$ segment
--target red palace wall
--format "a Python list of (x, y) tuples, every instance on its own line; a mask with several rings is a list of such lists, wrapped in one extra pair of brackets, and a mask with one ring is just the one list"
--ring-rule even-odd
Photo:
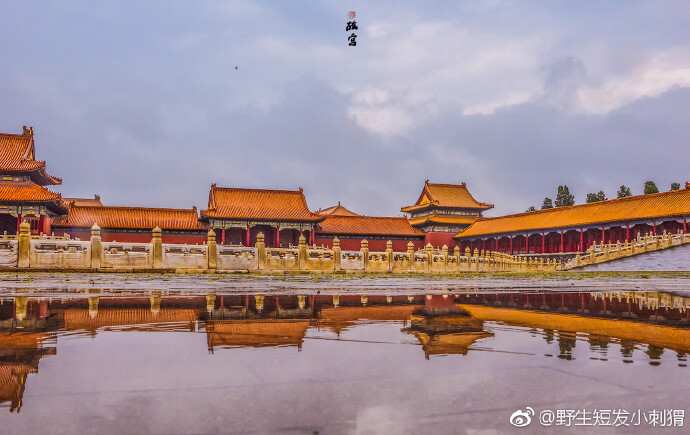
[[(152, 238), (152, 232), (148, 231), (139, 233), (129, 232), (121, 232), (109, 231), (106, 229), (101, 231), (101, 241), (106, 242), (141, 243), (150, 243)], [(207, 237), (206, 232), (199, 233), (179, 234), (170, 234), (163, 230), (162, 233), (162, 242), (174, 244), (202, 244), (207, 241)], [(78, 238), (81, 240), (90, 240), (91, 234), (90, 230), (70, 230), (64, 231), (61, 229), (54, 229), (55, 235), (60, 236), (65, 233), (69, 234), (71, 238)]]
[[(365, 235), (360, 238), (352, 239), (345, 239), (339, 238), (341, 250), (354, 251), (359, 251), (361, 248), (361, 242), (363, 239), (367, 239), (368, 245), (370, 251), (386, 251), (386, 240), (369, 240)], [(407, 252), (407, 245), (410, 240), (391, 240), (392, 244), (392, 249), (397, 252)], [(328, 238), (320, 237), (317, 233), (316, 238), (316, 245), (325, 247), (331, 249), (333, 245), (333, 238)], [(425, 245), (424, 241), (417, 239), (412, 241), (416, 250), (422, 249)]]
[(451, 253), (456, 245), (456, 243), (453, 237), (457, 233), (447, 232), (426, 232), (425, 235), (425, 239), (424, 244), (431, 244), (435, 248), (440, 248), (445, 244), (448, 248)]

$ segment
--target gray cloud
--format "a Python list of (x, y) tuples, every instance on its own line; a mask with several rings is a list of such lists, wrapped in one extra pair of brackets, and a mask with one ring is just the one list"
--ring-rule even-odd
[[(687, 179), (688, 127), (681, 108), (688, 107), (690, 91), (681, 77), (690, 65), (687, 34), (681, 19), (668, 20), (684, 3), (651, 9), (644, 4), (622, 9), (590, 4), (573, 8), (507, 2), (503, 9), (485, 4), (454, 5), (451, 10), (432, 7), (421, 10), (412, 4), (366, 6), (359, 10), (361, 47), (348, 48), (344, 40), (344, 10), (334, 2), (283, 7), (260, 2), (210, 3), (203, 8), (182, 3), (148, 4), (113, 2), (97, 6), (46, 3), (37, 5), (10, 3), (0, 22), (0, 46), (10, 61), (0, 64), (0, 131), (19, 132), (22, 124), (35, 126), (38, 158), (47, 160), (49, 171), (65, 180), (57, 189), (67, 196), (89, 196), (98, 192), (107, 204), (205, 208), (209, 185), (305, 189), (311, 208), (327, 207), (339, 201), (358, 212), (393, 216), (416, 199), (425, 178), (440, 182), (467, 182), (478, 200), (496, 203), (494, 214), (522, 211), (554, 193), (557, 185), (568, 184), (580, 203), (588, 192), (603, 189), (611, 198), (621, 183), (640, 193), (645, 179), (654, 179), (662, 190)], [(25, 26), (25, 16), (34, 16), (33, 26)], [(605, 107), (592, 112), (581, 107)], [(375, 128), (384, 120), (387, 129)]]

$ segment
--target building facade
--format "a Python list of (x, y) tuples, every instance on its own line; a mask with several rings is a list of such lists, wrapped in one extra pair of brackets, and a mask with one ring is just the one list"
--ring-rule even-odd
[(630, 241), (641, 235), (652, 234), (687, 232), (687, 222), (690, 217), (690, 182), (683, 189), (655, 194), (633, 196), (586, 204), (560, 207), (492, 218), (480, 218), (465, 230), (454, 237), (462, 249), (466, 248), (520, 254), (541, 254), (584, 251), (595, 243), (612, 243)]
[(332, 248), (334, 238), (339, 238), (341, 250), (359, 250), (361, 246), (361, 241), (367, 239), (369, 250), (383, 251), (387, 249), (387, 241), (392, 241), (392, 250), (403, 252), (407, 250), (407, 244), (411, 241), (416, 249), (421, 249), (424, 245), (424, 233), (411, 226), (407, 218), (403, 217), (384, 217), (337, 215), (329, 215), (326, 219), (318, 224), (316, 235), (316, 245)]
[(285, 247), (298, 245), (300, 235), (305, 235), (308, 244), (315, 245), (315, 228), (317, 223), (322, 221), (326, 218), (310, 211), (302, 189), (296, 191), (235, 188), (222, 188), (213, 183), (209, 194), (208, 209), (201, 212), (202, 220), (216, 232), (217, 243), (224, 245), (232, 245), (253, 246), (256, 242), (256, 235), (261, 232), (265, 236), (266, 247)]

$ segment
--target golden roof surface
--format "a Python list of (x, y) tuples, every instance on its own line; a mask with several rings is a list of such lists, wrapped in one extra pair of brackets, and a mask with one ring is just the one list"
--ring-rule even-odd
[(32, 172), (36, 172), (41, 185), (61, 184), (61, 179), (48, 175), (45, 171), (45, 162), (35, 160), (35, 150), (33, 134), (33, 130), (24, 127), (24, 134), (16, 134), (0, 133), (0, 171), (7, 172), (19, 172), (23, 173)]
[(210, 189), (208, 210), (200, 212), (205, 216), (212, 218), (269, 220), (308, 221), (317, 222), (323, 220), (324, 217), (309, 211), (302, 189), (296, 191), (234, 188), (221, 188), (213, 184)]
[(188, 209), (149, 208), (137, 207), (83, 206), (71, 205), (67, 216), (55, 219), (52, 225), (56, 227), (92, 227), (94, 223), (103, 228), (123, 228), (152, 229), (157, 226), (162, 229), (197, 230), (207, 229), (199, 220), (196, 208)]
[(560, 207), (491, 218), (478, 218), (471, 226), (454, 237), (458, 238), (472, 237), (493, 234), (508, 233), (541, 229), (548, 229), (583, 226), (602, 223), (659, 218), (686, 215), (690, 214), (690, 188), (654, 194), (641, 195), (615, 199), (593, 203)]
[(324, 221), (319, 224), (321, 228), (320, 234), (349, 234), (372, 235), (413, 236), (424, 236), (421, 231), (411, 226), (407, 218), (403, 217), (382, 217), (360, 216), (328, 216)]
[(429, 216), (409, 219), (410, 224), (414, 226), (422, 225), (427, 223), (433, 223), (451, 225), (469, 225), (473, 223), (477, 218), (477, 216), (460, 216), (446, 215), (436, 213)]
[(321, 210), (317, 211), (317, 214), (325, 216), (361, 216), (347, 209), (339, 203), (337, 205)]
[(421, 194), (415, 205), (404, 207), (400, 210), (404, 212), (409, 212), (431, 207), (461, 208), (465, 208), (485, 210), (493, 208), (492, 204), (483, 203), (479, 202), (471, 195), (464, 182), (459, 185), (447, 184), (430, 183), (426, 180)]

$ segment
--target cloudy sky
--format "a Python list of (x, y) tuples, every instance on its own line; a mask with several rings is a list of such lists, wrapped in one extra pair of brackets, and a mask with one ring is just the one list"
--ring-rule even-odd
[[(611, 199), (623, 183), (639, 194), (646, 179), (655, 180), (661, 190), (668, 190), (671, 182), (690, 182), (690, 4), (686, 1), (643, 2), (471, 1), (464, 2), (358, 1), (58, 1), (0, 1), (0, 131), (19, 133), (23, 124), (34, 126), (38, 158), (47, 161), (49, 172), (64, 179), (56, 189), (65, 196), (91, 196), (98, 192), (105, 204), (206, 208), (209, 185), (293, 189), (304, 187), (311, 209), (324, 208), (340, 201), (355, 212), (397, 216), (401, 207), (415, 202), (425, 179), (448, 183), (467, 182), (476, 199), (497, 205), (490, 215), (523, 211), (555, 193), (557, 185), (567, 184), (578, 202), (584, 202), (586, 193), (603, 189)], [(348, 10), (357, 11), (357, 47), (348, 46), (346, 23)]]

